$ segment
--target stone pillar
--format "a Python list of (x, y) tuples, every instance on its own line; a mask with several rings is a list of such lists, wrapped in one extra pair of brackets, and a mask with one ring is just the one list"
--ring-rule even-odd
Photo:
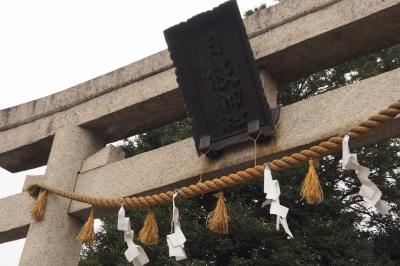
[[(76, 218), (69, 215), (68, 212), (70, 200), (49, 193), (44, 218), (41, 222), (32, 221), (27, 236), (25, 244), (19, 265), (25, 266), (28, 265), (37, 266), (78, 265), (79, 254), (81, 249), (79, 241), (75, 239), (81, 228), (83, 223)], [(46, 181), (52, 185), (65, 190), (73, 191), (75, 186), (77, 175), (81, 167), (82, 161), (89, 156), (96, 152), (104, 146), (102, 139), (89, 130), (75, 126), (63, 128), (56, 132), (53, 142), (47, 166), (46, 175)]]
[(278, 93), (277, 84), (275, 80), (265, 69), (261, 69), (260, 72), (260, 76), (266, 97), (267, 97), (268, 103), (271, 109), (277, 106), (277, 101)]

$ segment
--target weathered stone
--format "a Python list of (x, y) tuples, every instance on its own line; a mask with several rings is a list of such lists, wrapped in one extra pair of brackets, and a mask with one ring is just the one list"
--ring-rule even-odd
[[(19, 265), (23, 266), (28, 265), (77, 265), (81, 246), (79, 242), (75, 238), (81, 228), (83, 223), (74, 217), (68, 216), (68, 209), (70, 204), (70, 200), (52, 194), (47, 195), (46, 211), (43, 220), (39, 222), (31, 222), (23, 251)], [(46, 171), (46, 175), (47, 183), (62, 189), (71, 191), (74, 190), (77, 175), (81, 167), (83, 160), (99, 150), (103, 145), (103, 140), (89, 130), (76, 127), (66, 127), (57, 131), (54, 139)]]
[(265, 69), (261, 69), (260, 72), (260, 76), (263, 88), (264, 88), (264, 93), (266, 96), (269, 106), (271, 109), (277, 106), (278, 88), (277, 84), (275, 80)]
[[(175, 79), (167, 51), (147, 58), (138, 62), (60, 93), (29, 103), (0, 111), (0, 165), (10, 171), (19, 171), (46, 164), (52, 139), (57, 130), (67, 124), (81, 125), (95, 130), (108, 141), (112, 141), (175, 121), (185, 116), (183, 104)], [(289, 81), (350, 59), (400, 42), (400, 0), (381, 1), (369, 0), (324, 1), (308, 0), (296, 2), (297, 6), (293, 8), (292, 1), (286, 1), (249, 18), (246, 20), (248, 34), (253, 37), (250, 41), (259, 65), (263, 67), (280, 83)], [(272, 8), (275, 15), (270, 15)]]
[(277, 5), (272, 6), (268, 8), (261, 10), (244, 19), (244, 22), (248, 36), (251, 38), (269, 31), (291, 22), (299, 18), (326, 8), (343, 0), (311, 0), (291, 1), (285, 0), (287, 1), (282, 1)]
[[(50, 116), (46, 116), (32, 122), (4, 131), (0, 131), (0, 166), (13, 172), (25, 169), (26, 165), (32, 167), (46, 163), (48, 156), (47, 148), (51, 148), (51, 140), (56, 131), (66, 125), (81, 125), (86, 128), (90, 128), (102, 135), (108, 143), (136, 133), (150, 129), (156, 124), (161, 124), (174, 121), (178, 117), (182, 119), (185, 115), (185, 111), (175, 79), (174, 70), (170, 69), (146, 79), (139, 81), (86, 102)], [(14, 150), (14, 153), (5, 152)]]
[(44, 181), (45, 180), (45, 176), (43, 175), (27, 175), (24, 182), (22, 190), (22, 192), (26, 191), (28, 187), (32, 184), (36, 183), (40, 181)]
[[(310, 7), (312, 12), (281, 25), (277, 28), (273, 28), (251, 39), (251, 43), (254, 55), (258, 60), (259, 65), (264, 67), (280, 84), (291, 81), (366, 54), (400, 43), (400, 1), (396, 0), (381, 1), (371, 0), (342, 0), (335, 3), (316, 10)], [(294, 3), (299, 3), (303, 1), (287, 1), (287, 7)], [(262, 14), (268, 15), (270, 11), (266, 9)], [(277, 5), (276, 11), (280, 10)]]
[(80, 173), (83, 173), (96, 168), (112, 163), (125, 159), (125, 154), (121, 149), (114, 146), (110, 144), (96, 153), (87, 158), (83, 161)]
[[(260, 146), (257, 150), (259, 163), (271, 160), (307, 147), (335, 135), (346, 127), (363, 120), (385, 108), (390, 104), (400, 99), (400, 91), (398, 87), (400, 80), (400, 68), (311, 98), (303, 101), (286, 106), (281, 109), (281, 116), (277, 126), (276, 137), (265, 147)], [(199, 179), (199, 173), (204, 172), (203, 179), (217, 176), (253, 165), (254, 147), (249, 143), (240, 147), (229, 149), (221, 159), (207, 163), (203, 158), (197, 156), (192, 139), (187, 139), (176, 143), (120, 161), (100, 167), (78, 175), (75, 191), (92, 196), (123, 196), (140, 195), (162, 191), (166, 189), (173, 189), (182, 185), (196, 183)], [(22, 201), (23, 193), (11, 197), (15, 203), (20, 201), (29, 206), (16, 209), (2, 209), (11, 202), (8, 198), (0, 200), (0, 213), (4, 213), (12, 218), (0, 221), (0, 242), (24, 237), (20, 232), (26, 232), (30, 208), (32, 200)], [(364, 137), (356, 141), (351, 141), (352, 147), (372, 143), (385, 138), (400, 135), (400, 118), (396, 118), (382, 127), (373, 131)], [(89, 205), (72, 201), (69, 213), (83, 220), (89, 211)]]
[[(400, 80), (400, 69), (371, 78), (283, 107), (279, 121), (276, 127), (276, 136), (265, 146), (260, 146), (257, 150), (258, 163), (262, 163), (286, 155), (322, 141), (336, 135), (344, 130), (346, 126), (353, 125), (386, 108), (390, 104), (400, 99), (400, 91), (398, 87)], [(181, 186), (196, 183), (199, 179), (199, 175), (203, 171), (203, 179), (210, 177), (215, 177), (254, 165), (254, 149), (251, 143), (227, 150), (225, 155), (220, 159), (204, 164), (204, 159), (197, 156), (193, 141), (191, 138), (182, 141), (123, 160), (79, 175), (75, 191), (93, 196), (127, 196), (158, 192), (167, 189), (174, 189)], [(398, 136), (400, 132), (400, 117), (378, 129), (373, 131), (358, 141), (351, 140), (351, 145), (369, 144), (388, 137)], [(87, 211), (87, 205), (73, 201), (69, 212), (75, 215), (85, 215)]]
[(31, 221), (31, 217), (30, 213), (34, 203), (34, 199), (30, 197), (28, 192), (25, 192), (3, 198), (0, 199), (0, 212), (1, 216), (0, 223), (0, 244), (6, 242), (17, 240), (26, 237), (29, 227)]
[[(172, 62), (170, 59), (168, 51), (165, 50), (123, 67), (99, 77), (77, 85), (67, 90), (20, 105), (0, 111), (0, 130), (4, 130), (10, 128), (26, 123), (31, 122), (41, 117), (50, 115), (67, 109), (101, 95), (125, 86), (131, 83), (164, 71), (172, 67)], [(244, 21), (248, 35), (251, 38), (258, 35), (303, 16), (317, 11), (341, 0), (304, 0), (296, 2), (290, 1), (285, 1), (277, 5), (264, 10), (245, 19)], [(295, 2), (295, 8), (292, 7)]]
[(164, 71), (172, 67), (172, 62), (170, 59), (168, 51), (165, 50), (118, 69), (106, 74), (82, 83), (63, 91), (29, 102), (13, 107), (1, 110), (0, 115), (0, 131), (19, 126), (23, 124), (28, 123), (43, 117), (52, 115), (70, 108), (112, 91), (116, 90), (127, 85)]

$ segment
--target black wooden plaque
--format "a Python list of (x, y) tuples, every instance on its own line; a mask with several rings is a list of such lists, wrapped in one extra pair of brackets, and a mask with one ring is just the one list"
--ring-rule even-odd
[(255, 138), (260, 133), (259, 141), (265, 139), (273, 134), (273, 125), (271, 113), (264, 93), (254, 57), (245, 30), (236, 1), (228, 1), (210, 11), (195, 16), (187, 21), (174, 26), (164, 31), (165, 38), (168, 45), (171, 56), (176, 68), (177, 81), (184, 99), (188, 115), (192, 120), (193, 130), (197, 151), (203, 153), (208, 151), (207, 156), (214, 157), (224, 148), (231, 145), (249, 140), (248, 136)]

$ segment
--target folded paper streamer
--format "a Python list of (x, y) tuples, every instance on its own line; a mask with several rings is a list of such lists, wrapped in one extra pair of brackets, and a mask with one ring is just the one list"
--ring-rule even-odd
[(356, 174), (360, 181), (362, 185), (359, 194), (367, 204), (371, 207), (375, 207), (378, 212), (383, 215), (387, 214), (390, 209), (390, 207), (385, 201), (381, 200), (382, 193), (376, 185), (368, 178), (370, 173), (370, 169), (359, 164), (357, 158), (357, 154), (350, 153), (349, 144), (349, 135), (345, 135), (343, 139), (342, 146), (342, 170), (355, 170)]
[(182, 231), (180, 226), (179, 215), (179, 210), (176, 206), (175, 203), (175, 199), (179, 192), (175, 192), (173, 195), (173, 215), (171, 225), (171, 234), (167, 235), (167, 242), (169, 249), (169, 256), (171, 257), (175, 257), (176, 261), (178, 261), (186, 259), (186, 254), (183, 248), (184, 248), (184, 244), (186, 241), (186, 239)]
[(130, 221), (129, 217), (125, 217), (125, 210), (122, 205), (119, 211), (118, 216), (117, 229), (124, 232), (124, 240), (127, 244), (128, 248), (124, 253), (125, 256), (128, 261), (133, 263), (134, 266), (141, 266), (147, 264), (149, 260), (144, 250), (141, 246), (137, 245), (133, 242), (134, 232), (131, 228)]
[(289, 239), (294, 238), (288, 226), (286, 218), (289, 208), (280, 205), (279, 197), (280, 195), (280, 188), (278, 180), (272, 180), (272, 176), (271, 171), (266, 163), (264, 173), (264, 193), (266, 193), (266, 200), (263, 202), (262, 207), (269, 205), (271, 205), (270, 210), (270, 214), (277, 215), (276, 220), (276, 228), (278, 231), (281, 224)]

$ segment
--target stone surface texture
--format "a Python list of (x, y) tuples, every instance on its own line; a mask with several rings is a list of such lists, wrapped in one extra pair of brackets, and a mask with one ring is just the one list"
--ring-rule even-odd
[(34, 183), (41, 181), (45, 181), (45, 176), (43, 175), (27, 175), (24, 182), (22, 190), (22, 192), (26, 191), (29, 186)]
[[(148, 194), (178, 187), (197, 182), (202, 171), (204, 179), (218, 176), (253, 165), (254, 151), (253, 147), (250, 143), (227, 150), (221, 159), (214, 161), (209, 161), (197, 156), (194, 146), (193, 140), (189, 138), (179, 142), (79, 174), (76, 183), (75, 191), (93, 196), (127, 196)], [(390, 104), (400, 98), (400, 91), (398, 87), (400, 80), (400, 69), (398, 69), (311, 98), (281, 108), (281, 116), (276, 127), (276, 135), (267, 146), (260, 145), (257, 150), (258, 162), (263, 162), (277, 158), (310, 146), (337, 134), (343, 131), (346, 127), (363, 120), (385, 108)], [(0, 220), (0, 242), (21, 238), (29, 223), (29, 211), (32, 200), (27, 199), (22, 208), (17, 209), (6, 207), (10, 201), (17, 202), (24, 197), (24, 193), (0, 200), (0, 212), (10, 219)], [(369, 144), (386, 138), (400, 135), (400, 118), (396, 118), (391, 122), (356, 141), (351, 141), (352, 146)], [(73, 201), (70, 206), (69, 213), (76, 217), (84, 220), (89, 210), (89, 205)], [(10, 232), (21, 232), (10, 239)]]
[(114, 146), (110, 144), (105, 147), (98, 152), (85, 159), (82, 164), (82, 166), (79, 173), (83, 173), (96, 168), (112, 163), (125, 159), (125, 154), (121, 149)]
[[(173, 64), (170, 58), (167, 49), (104, 75), (77, 85), (67, 90), (53, 94), (43, 98), (3, 110), (0, 114), (0, 129), (2, 130), (20, 125), (34, 120), (40, 117), (49, 115), (69, 108), (104, 94), (163, 71), (172, 67)], [(269, 8), (264, 11), (244, 19), (246, 30), (250, 38), (271, 29), (289, 22), (297, 18), (316, 11), (338, 1), (339, 0), (304, 0), (299, 2), (291, 1), (284, 1), (278, 5)]]
[(277, 106), (278, 88), (277, 82), (274, 79), (265, 69), (261, 69), (260, 72), (260, 78), (264, 89), (264, 93), (267, 99), (269, 106), (271, 109)]
[[(74, 124), (93, 129), (110, 142), (183, 118), (185, 113), (182, 99), (175, 80), (174, 70), (167, 51), (159, 53), (65, 91), (22, 105), (0, 111), (0, 165), (11, 171), (19, 171), (46, 164), (50, 149), (52, 138), (57, 130), (68, 124)], [(305, 1), (284, 1), (280, 4), (249, 17), (245, 21), (253, 51), (260, 67), (265, 68), (278, 84), (289, 81), (350, 59), (400, 42), (400, 0), (377, 1), (373, 0), (328, 0), (324, 1), (307, 0)]]
[[(43, 220), (39, 222), (31, 222), (23, 251), (19, 265), (24, 266), (50, 265), (54, 266), (61, 265), (77, 265), (81, 246), (75, 238), (81, 228), (83, 223), (75, 217), (70, 216), (67, 212), (71, 201), (53, 194), (49, 194), (47, 198), (46, 209)], [(76, 178), (81, 166), (83, 160), (99, 150), (104, 145), (102, 139), (88, 130), (77, 127), (66, 127), (57, 131), (54, 139), (46, 171), (47, 182), (52, 185), (66, 190), (73, 191), (75, 187)]]
[[(279, 83), (284, 83), (338, 64), (400, 42), (399, 28), (400, 24), (400, 2), (396, 0), (383, 1), (369, 0), (343, 0), (341, 1), (329, 1), (333, 4), (316, 7), (310, 6), (309, 13), (305, 12), (304, 15), (258, 35), (251, 39), (251, 43), (254, 55), (258, 60), (259, 65), (265, 67)], [(302, 5), (303, 1), (287, 1), (287, 5)], [(269, 16), (270, 10), (266, 9), (260, 13)]]
[(31, 198), (27, 192), (23, 192), (18, 194), (3, 198), (0, 199), (0, 212), (1, 216), (0, 223), (0, 244), (6, 242), (17, 240), (26, 237), (29, 227), (31, 220), (30, 213), (35, 201)]
[[(302, 149), (336, 135), (346, 127), (367, 119), (371, 115), (383, 110), (390, 104), (400, 99), (400, 91), (398, 87), (400, 80), (400, 69), (371, 78), (286, 106), (282, 107), (280, 118), (276, 126), (276, 134), (270, 143), (261, 145), (257, 150), (258, 161), (262, 163)], [(214, 177), (254, 165), (254, 149), (250, 142), (239, 147), (234, 147), (226, 151), (224, 156), (217, 160), (208, 162), (197, 155), (194, 146), (193, 140), (189, 138), (179, 142), (126, 159), (79, 175), (75, 191), (94, 196), (126, 196), (146, 194), (164, 190), (168, 188), (174, 189), (183, 185), (196, 183), (201, 172), (203, 172), (203, 178)], [(351, 141), (351, 145), (369, 144), (391, 136), (398, 136), (400, 132), (400, 119), (398, 118), (380, 129), (372, 132), (360, 141)], [(88, 205), (72, 201), (70, 212), (78, 216), (86, 214)]]

